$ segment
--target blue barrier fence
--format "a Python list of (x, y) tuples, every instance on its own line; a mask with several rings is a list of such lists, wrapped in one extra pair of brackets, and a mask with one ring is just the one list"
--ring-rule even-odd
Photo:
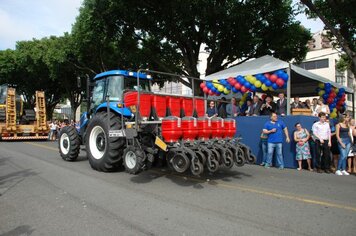
[[(262, 152), (260, 139), (260, 135), (265, 123), (270, 120), (270, 116), (242, 117), (236, 117), (237, 127), (237, 131), (235, 136), (242, 136), (242, 142), (250, 147), (252, 152), (257, 158), (257, 164), (260, 164), (262, 160)], [(291, 116), (279, 117), (278, 119), (283, 121), (288, 128), (289, 134), (291, 141), (290, 143), (286, 143), (284, 138), (283, 148), (284, 166), (287, 168), (297, 168), (297, 162), (295, 159), (295, 143), (293, 138), (294, 126), (297, 122), (301, 123), (303, 127), (309, 131), (314, 123), (319, 118), (315, 117), (298, 115), (296, 116)], [(275, 166), (275, 155), (273, 159), (273, 163)]]

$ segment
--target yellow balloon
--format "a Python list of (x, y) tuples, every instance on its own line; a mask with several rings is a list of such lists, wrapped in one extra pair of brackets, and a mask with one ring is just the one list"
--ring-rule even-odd
[(218, 89), (219, 85), (220, 87), (220, 82), (219, 84), (218, 80), (213, 80), (212, 83), (213, 81), (213, 86)]
[(254, 84), (256, 81), (256, 77), (252, 76), (251, 77), (250, 82)]
[(230, 89), (229, 91), (226, 87), (223, 91), (223, 93), (227, 95), (228, 94), (230, 93)]
[(325, 90), (320, 90), (318, 93), (319, 96), (321, 96), (325, 94)]
[(261, 88), (263, 91), (267, 91), (268, 89), (268, 87), (264, 84), (262, 84)]
[(325, 84), (323, 83), (319, 83), (318, 87), (320, 88), (324, 88), (325, 86)]
[(332, 113), (338, 114), (337, 113), (337, 109), (335, 108), (333, 108)]
[(337, 114), (333, 112), (333, 113), (330, 114), (330, 118), (334, 119), (335, 118), (337, 117)]
[(271, 86), (267, 88), (271, 91), (274, 91), (273, 87)]
[(254, 86), (257, 88), (260, 88), (262, 85), (261, 81), (258, 81), (258, 80), (254, 82)]
[(335, 93), (338, 93), (339, 91), (338, 87), (337, 89), (336, 87), (334, 90)]
[(241, 106), (245, 103), (241, 101), (239, 103), (240, 107)]
[(218, 87), (217, 88), (219, 92), (223, 92), (225, 88), (224, 87), (223, 85), (218, 85)]

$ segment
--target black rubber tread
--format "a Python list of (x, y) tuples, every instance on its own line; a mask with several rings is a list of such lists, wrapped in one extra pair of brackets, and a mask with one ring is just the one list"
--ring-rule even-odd
[(4, 109), (0, 109), (0, 121), (5, 121), (6, 119), (6, 113)]
[[(107, 123), (108, 117), (108, 112), (99, 112), (90, 120), (87, 128), (85, 140), (86, 145), (86, 149), (89, 162), (92, 168), (98, 171), (108, 172), (117, 171), (122, 165), (122, 157), (123, 151), (125, 144), (125, 139), (121, 137), (116, 137), (108, 138), (108, 127)], [(92, 129), (97, 126), (100, 126), (104, 131), (105, 135), (106, 143), (105, 151), (103, 157), (99, 159), (95, 159), (92, 154), (90, 148), (89, 139)], [(109, 111), (110, 121), (110, 129), (115, 130), (121, 130), (121, 117)]]
[(192, 160), (190, 168), (192, 174), (196, 176), (199, 176), (202, 172), (203, 174), (204, 168), (201, 162), (199, 161), (193, 162)]
[(246, 160), (245, 159), (243, 150), (239, 147), (236, 148), (237, 151), (236, 155), (234, 159), (235, 165), (238, 166), (242, 166), (244, 165)]
[(232, 168), (234, 164), (233, 157), (233, 152), (228, 148), (227, 147), (225, 154), (224, 161), (224, 165), (228, 168)]
[[(143, 170), (145, 155), (144, 157), (145, 153), (143, 151), (133, 146), (128, 146), (130, 147), (125, 148), (123, 154), (123, 161), (126, 173), (133, 174), (135, 175), (139, 173)], [(136, 156), (136, 165), (132, 168), (128, 167), (126, 158), (126, 154), (132, 151)]]
[(250, 154), (248, 159), (248, 163), (251, 164), (255, 164), (256, 163), (256, 159), (257, 159), (255, 155), (251, 153)]
[(26, 119), (26, 120), (31, 121), (35, 121), (36, 119), (36, 114), (34, 110), (30, 109), (28, 109), (24, 110), (25, 115)]
[(219, 164), (217, 160), (213, 159), (211, 160), (211, 164), (210, 166), (208, 162), (207, 165), (207, 167), (209, 171), (210, 172), (214, 173), (215, 172), (219, 169)]
[[(71, 126), (66, 126), (62, 128), (61, 129), (58, 141), (59, 152), (63, 160), (68, 161), (75, 161), (77, 158), (79, 154), (80, 150), (80, 144), (81, 144), (79, 135), (75, 128)], [(66, 154), (63, 153), (60, 147), (61, 137), (63, 134), (67, 134), (69, 139), (69, 152)]]

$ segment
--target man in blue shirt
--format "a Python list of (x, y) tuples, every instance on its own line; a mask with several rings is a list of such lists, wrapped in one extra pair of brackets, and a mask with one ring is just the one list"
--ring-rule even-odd
[(268, 140), (267, 138), (268, 146), (268, 157), (266, 161), (265, 167), (268, 168), (272, 165), (272, 159), (274, 151), (275, 150), (276, 150), (277, 160), (277, 164), (280, 170), (284, 168), (283, 156), (282, 151), (283, 135), (283, 131), (286, 137), (286, 142), (289, 143), (290, 141), (289, 137), (288, 130), (283, 121), (279, 121), (278, 118), (277, 114), (273, 112), (270, 117), (270, 121), (266, 122), (263, 129), (263, 133), (268, 135)]

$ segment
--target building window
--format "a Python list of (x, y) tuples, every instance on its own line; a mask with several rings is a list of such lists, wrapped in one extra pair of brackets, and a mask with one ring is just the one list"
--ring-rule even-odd
[(339, 71), (339, 70), (334, 71), (336, 72), (335, 77), (335, 82), (340, 84), (343, 85), (345, 84), (345, 78), (344, 73)]
[(329, 66), (329, 60), (327, 59), (322, 59), (320, 60), (309, 61), (303, 62), (297, 66), (307, 70), (312, 70), (317, 69), (328, 68)]

